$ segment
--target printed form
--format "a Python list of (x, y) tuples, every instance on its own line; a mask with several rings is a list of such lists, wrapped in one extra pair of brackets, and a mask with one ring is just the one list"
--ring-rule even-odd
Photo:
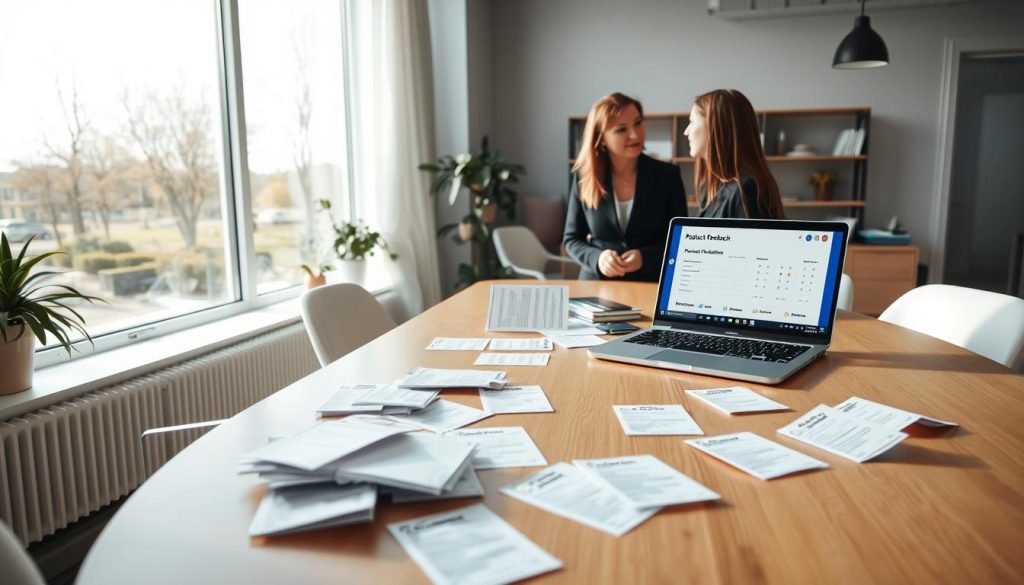
[(491, 413), (452, 401), (440, 399), (425, 408), (407, 415), (390, 417), (394, 420), (414, 425), (436, 433), (442, 433), (471, 424), (488, 417)]
[(488, 349), (491, 351), (549, 351), (553, 350), (553, 345), (551, 341), (543, 337), (541, 338), (513, 339), (503, 338), (497, 338), (491, 339)]
[(906, 439), (908, 435), (879, 424), (855, 417), (825, 405), (820, 405), (783, 428), (779, 429), (779, 433), (859, 463), (869, 460), (883, 453)]
[(554, 412), (553, 408), (540, 385), (523, 385), (521, 386), (509, 386), (502, 390), (491, 390), (479, 389), (479, 393), (484, 410), (496, 414), (527, 413), (535, 413)]
[(470, 465), (475, 469), (511, 468), (543, 466), (549, 464), (535, 443), (523, 427), (489, 427), (478, 429), (467, 429), (448, 432), (444, 436), (462, 439), (476, 445)]
[(779, 411), (790, 410), (787, 406), (765, 397), (748, 388), (737, 386), (733, 387), (701, 390), (689, 390), (685, 392), (728, 414)]
[(460, 338), (436, 337), (426, 348), (427, 350), (444, 351), (467, 351), (471, 350), (480, 351), (485, 349), (490, 339), (488, 338)]
[(827, 468), (828, 464), (747, 431), (733, 434), (698, 439), (686, 440), (686, 444), (696, 448), (726, 463), (762, 480), (767, 480), (802, 471)]
[(721, 496), (666, 464), (652, 455), (639, 455), (599, 459), (575, 460), (574, 464), (606, 484), (620, 494), (627, 503), (636, 508), (640, 509), (693, 503), (720, 499)]
[(495, 285), (491, 285), (486, 330), (491, 331), (522, 332), (530, 332), (551, 330), (564, 331), (568, 329), (568, 314), (569, 288), (565, 286)]
[(539, 547), (481, 503), (468, 507), (403, 522), (388, 524), (387, 528), (402, 547), (436, 585), (472, 584), (477, 585), (500, 585), (525, 579), (561, 568), (562, 562)]
[(918, 423), (931, 427), (949, 427), (960, 426), (956, 423), (929, 417), (906, 411), (858, 397), (852, 397), (833, 408), (846, 414), (896, 430), (900, 430), (914, 423)]
[(513, 354), (499, 353), (481, 353), (474, 362), (474, 365), (495, 365), (518, 366), (536, 366), (540, 367), (547, 366), (550, 355), (537, 353), (517, 353)]
[(682, 405), (614, 405), (613, 409), (626, 435), (704, 435), (703, 431)]

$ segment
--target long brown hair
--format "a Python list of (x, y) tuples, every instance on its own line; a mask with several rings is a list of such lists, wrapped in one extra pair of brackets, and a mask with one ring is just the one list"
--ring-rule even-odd
[(724, 183), (737, 182), (746, 216), (750, 216), (746, 198), (747, 194), (743, 192), (743, 177), (749, 177), (757, 184), (756, 206), (764, 217), (772, 219), (785, 219), (777, 183), (768, 168), (760, 140), (756, 115), (750, 101), (740, 91), (719, 89), (697, 96), (695, 104), (705, 117), (706, 133), (706, 145), (702, 154), (695, 162), (695, 188), (703, 209), (714, 203), (719, 189)]
[(601, 137), (615, 118), (630, 105), (634, 106), (643, 118), (643, 107), (639, 101), (616, 91), (600, 99), (591, 108), (586, 121), (576, 162), (572, 170), (578, 174), (580, 199), (587, 207), (596, 208), (601, 200), (609, 194), (602, 182), (610, 166), (610, 158), (607, 150), (601, 142)]

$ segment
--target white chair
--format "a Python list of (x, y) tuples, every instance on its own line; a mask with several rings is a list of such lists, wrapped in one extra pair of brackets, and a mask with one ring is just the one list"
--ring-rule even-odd
[(303, 321), (317, 357), (321, 365), (325, 366), (395, 327), (395, 323), (380, 303), (367, 291), (358, 285), (347, 283), (340, 283), (316, 287), (304, 293), (301, 299), (301, 310)]
[(997, 293), (949, 285), (928, 285), (911, 290), (899, 298), (880, 315), (880, 320), (900, 325), (954, 344), (996, 361), (1012, 369), (1019, 367), (1024, 359), (1024, 299)]
[(853, 307), (853, 301), (854, 295), (852, 278), (845, 273), (843, 273), (840, 280), (837, 305), (837, 308), (841, 310), (852, 311)]
[(45, 585), (45, 580), (37, 567), (18, 539), (14, 535), (5, 523), (0, 520), (0, 574), (5, 585)]
[(536, 237), (528, 228), (521, 226), (508, 226), (494, 229), (493, 238), (498, 257), (503, 267), (510, 269), (516, 274), (525, 277), (546, 280), (548, 275), (543, 272), (548, 261), (567, 263), (574, 263), (572, 259), (562, 256), (553, 255), (547, 251)]

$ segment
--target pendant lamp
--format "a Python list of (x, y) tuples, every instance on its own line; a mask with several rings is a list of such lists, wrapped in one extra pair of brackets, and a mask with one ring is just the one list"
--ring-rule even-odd
[(864, 69), (882, 67), (888, 65), (889, 57), (887, 48), (882, 38), (871, 28), (869, 17), (864, 14), (865, 0), (861, 0), (861, 15), (855, 18), (854, 28), (840, 43), (835, 54), (832, 67), (836, 69)]

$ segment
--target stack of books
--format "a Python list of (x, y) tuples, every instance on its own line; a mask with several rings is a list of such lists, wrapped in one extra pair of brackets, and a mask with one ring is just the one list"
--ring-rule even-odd
[(576, 319), (591, 323), (601, 323), (636, 320), (642, 318), (641, 309), (598, 297), (574, 297), (569, 300), (570, 315)]

